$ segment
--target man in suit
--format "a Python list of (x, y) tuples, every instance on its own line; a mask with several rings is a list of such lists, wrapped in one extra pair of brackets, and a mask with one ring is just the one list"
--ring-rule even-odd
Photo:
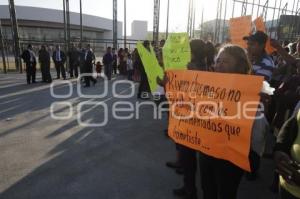
[(39, 52), (39, 60), (42, 76), (42, 82), (49, 83), (53, 82), (52, 81), (51, 75), (50, 72), (50, 53), (47, 51), (45, 46), (43, 45), (42, 44), (41, 49)]
[(53, 53), (52, 58), (55, 64), (55, 66), (57, 74), (57, 79), (60, 79), (60, 73), (62, 73), (62, 76), (65, 81), (66, 77), (66, 74), (64, 66), (65, 60), (66, 62), (66, 57), (64, 52), (62, 51), (61, 50), (59, 44), (58, 46), (57, 44), (56, 49)]
[[(88, 44), (85, 50), (84, 59), (84, 64), (85, 70), (84, 68), (84, 73), (93, 73), (93, 64), (95, 61), (95, 56), (89, 44)], [(97, 81), (92, 75), (89, 75), (84, 77), (85, 81), (85, 86), (83, 87), (90, 87), (90, 81), (92, 81), (94, 85), (98, 82)]]
[(110, 79), (111, 81), (112, 70), (113, 64), (114, 58), (113, 60), (112, 48), (110, 47), (108, 47), (106, 53), (103, 57), (103, 61), (102, 61), (104, 65), (104, 70), (105, 74), (109, 81)]
[(71, 48), (68, 54), (69, 58), (70, 68), (70, 77), (73, 78), (75, 74), (76, 79), (78, 76), (78, 69), (80, 58), (80, 53), (77, 49), (73, 43), (71, 47)]
[(26, 65), (26, 66), (27, 84), (34, 83), (36, 83), (35, 79), (36, 77), (36, 58), (31, 44), (30, 43), (25, 51), (24, 50), (21, 56), (24, 61)]

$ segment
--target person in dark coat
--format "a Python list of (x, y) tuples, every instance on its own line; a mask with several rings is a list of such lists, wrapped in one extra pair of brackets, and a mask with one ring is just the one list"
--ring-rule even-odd
[(116, 52), (115, 48), (112, 49), (113, 61), (113, 65), (112, 63), (113, 67), (113, 72), (112, 70), (113, 74), (117, 75), (117, 70), (118, 56), (116, 53)]
[(36, 83), (35, 78), (36, 80), (36, 57), (33, 51), (32, 45), (30, 43), (25, 51), (24, 50), (21, 56), (24, 61), (26, 65), (26, 72), (27, 80), (27, 84), (34, 83)]
[(79, 51), (77, 49), (73, 43), (71, 47), (71, 48), (68, 54), (69, 58), (70, 68), (70, 77), (73, 78), (75, 74), (76, 79), (78, 76), (78, 71), (80, 55)]
[[(150, 87), (149, 85), (147, 76), (145, 71), (144, 66), (139, 55), (138, 54), (135, 64), (140, 72), (140, 83), (137, 96), (138, 99), (149, 99), (150, 97)], [(143, 44), (145, 48), (149, 50), (150, 52), (150, 45), (149, 41), (145, 40)]]
[(57, 44), (56, 49), (53, 53), (52, 58), (55, 64), (55, 66), (57, 74), (57, 79), (60, 79), (60, 73), (61, 73), (64, 80), (66, 79), (66, 74), (64, 65), (66, 60), (65, 52), (61, 51), (59, 44), (58, 46)]
[(109, 81), (110, 80), (111, 80), (112, 71), (113, 63), (114, 61), (111, 47), (108, 47), (106, 53), (103, 57), (103, 61), (102, 62), (104, 66), (104, 70), (105, 74)]
[[(84, 73), (89, 73), (89, 74), (93, 73), (93, 65), (95, 60), (95, 56), (89, 44), (88, 44), (85, 50), (84, 59)], [(90, 81), (92, 81), (94, 85), (98, 82), (97, 81), (92, 75), (89, 75), (84, 77), (85, 81), (85, 86), (83, 87), (90, 87)]]
[(45, 46), (43, 44), (39, 52), (39, 60), (42, 76), (42, 82), (49, 83), (53, 82), (52, 81), (52, 78), (50, 72), (50, 53), (47, 51)]

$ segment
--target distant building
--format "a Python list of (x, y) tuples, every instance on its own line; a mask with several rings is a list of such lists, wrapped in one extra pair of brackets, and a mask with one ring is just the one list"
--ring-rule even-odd
[[(64, 24), (63, 11), (61, 10), (22, 6), (16, 6), (16, 12), (19, 29), (19, 36), (21, 40), (21, 45), (23, 49), (29, 42), (37, 45), (42, 44), (54, 45), (57, 43), (63, 44), (64, 40)], [(83, 14), (83, 41), (92, 45), (92, 48), (97, 51), (103, 51), (107, 46), (112, 45), (113, 33), (113, 20), (101, 17)], [(12, 40), (11, 23), (8, 5), (0, 5), (0, 19), (2, 23), (4, 38), (8, 40)], [(70, 12), (71, 41), (79, 42), (80, 36), (80, 13)], [(134, 21), (132, 24), (133, 36), (128, 39), (144, 39), (145, 32), (147, 32), (147, 22), (139, 21)], [(123, 34), (122, 26), (123, 26), (122, 22), (118, 21), (118, 37), (121, 48), (122, 44)], [(11, 44), (7, 48), (12, 49)]]
[(130, 37), (129, 37), (130, 39), (139, 40), (145, 40), (147, 38), (148, 32), (148, 22), (146, 21), (140, 21), (134, 20), (131, 25), (131, 31), (132, 33)]

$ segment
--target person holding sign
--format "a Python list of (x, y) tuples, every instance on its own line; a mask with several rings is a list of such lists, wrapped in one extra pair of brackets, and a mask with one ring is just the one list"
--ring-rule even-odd
[[(200, 158), (200, 164), (201, 184), (203, 192), (203, 199), (237, 199), (237, 193), (240, 182), (244, 173), (243, 169), (230, 162), (226, 160), (220, 159), (201, 153)], [(217, 56), (215, 68), (216, 72), (224, 73), (239, 74), (249, 74), (251, 66), (250, 62), (247, 57), (246, 52), (241, 47), (233, 45), (227, 45), (222, 48)], [(253, 124), (251, 136), (251, 151), (249, 155), (250, 159), (250, 166), (252, 161), (251, 158), (251, 153), (255, 152), (256, 153), (262, 155), (263, 150), (264, 146), (264, 140), (268, 124), (264, 116), (260, 119), (256, 119)]]
[[(186, 199), (196, 199), (197, 197), (196, 181), (195, 177), (196, 175), (197, 165), (196, 150), (187, 147), (183, 145), (177, 144), (177, 148), (183, 169), (184, 179), (184, 185), (182, 188), (176, 189), (173, 191), (175, 195), (180, 196), (185, 196)], [(191, 53), (191, 62), (187, 65), (188, 70), (205, 71), (207, 71), (206, 57), (206, 45), (204, 41), (197, 39), (190, 41)]]
[(252, 68), (252, 74), (262, 76), (264, 76), (266, 81), (270, 82), (271, 80), (273, 71), (275, 67), (274, 63), (271, 57), (266, 53), (265, 49), (268, 38), (268, 37), (265, 33), (261, 31), (258, 31), (253, 34), (249, 36), (245, 36), (243, 39), (247, 41), (247, 48), (249, 57), (253, 65)]
[[(150, 87), (149, 85), (147, 76), (144, 65), (141, 59), (140, 54), (139, 52), (136, 60), (136, 64), (140, 73), (140, 84), (138, 90), (137, 98), (140, 99), (149, 99), (150, 91)], [(150, 44), (148, 40), (146, 40), (143, 42), (143, 46), (149, 51), (150, 51)]]

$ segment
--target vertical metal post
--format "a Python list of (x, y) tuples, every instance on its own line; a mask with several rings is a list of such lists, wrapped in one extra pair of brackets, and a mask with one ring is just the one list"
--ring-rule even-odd
[(118, 32), (117, 15), (117, 0), (113, 0), (113, 46), (116, 50), (118, 47), (118, 40), (117, 36)]
[(275, 14), (277, 7), (277, 1), (275, 1), (275, 6), (274, 7), (272, 20), (270, 29), (269, 30), (270, 38), (272, 35), (272, 33), (274, 29), (273, 27), (274, 23)]
[(170, 1), (171, 0), (168, 0), (167, 5), (167, 16), (166, 29), (166, 40), (168, 38), (169, 30), (169, 7), (170, 3), (169, 5)]
[(124, 0), (124, 50), (127, 46), (127, 2), (128, 1)]
[(280, 34), (280, 29), (281, 23), (280, 18), (281, 10), (282, 0), (280, 0), (278, 11), (278, 13), (277, 20), (278, 18), (277, 27), (276, 36), (278, 40), (280, 39), (280, 35), (279, 32)]
[(190, 36), (190, 27), (191, 13), (190, 14), (191, 10), (191, 1), (193, 0), (189, 0), (188, 15), (187, 30), (188, 35)]
[(7, 73), (6, 62), (5, 54), (4, 45), (3, 34), (2, 30), (2, 26), (1, 19), (0, 20), (0, 46), (2, 58), (3, 68), (3, 72), (6, 73)]
[(80, 48), (83, 48), (83, 42), (82, 44), (83, 40), (83, 30), (82, 15), (82, 0), (80, 0)]
[(259, 15), (260, 7), (260, 0), (258, 0), (258, 4), (257, 13), (257, 17), (261, 16)]
[(219, 14), (220, 0), (218, 0), (217, 5), (217, 12), (215, 25), (214, 40), (215, 44), (217, 41), (217, 30), (218, 26), (217, 28), (218, 24)]
[[(70, 15), (69, 4), (69, 0), (66, 0), (66, 10), (67, 26), (67, 41), (66, 52), (65, 50), (66, 56), (70, 50), (71, 36), (70, 21)], [(68, 72), (70, 67), (69, 59), (67, 59), (66, 64), (66, 68)]]
[(251, 14), (253, 17), (254, 8), (254, 4), (255, 2), (254, 1), (256, 0), (252, 0), (252, 7)]
[(13, 40), (14, 44), (14, 49), (15, 61), (16, 69), (20, 71), (21, 74), (22, 72), (22, 68), (20, 48), (20, 42), (19, 38), (18, 25), (17, 20), (15, 7), (14, 2), (14, 0), (9, 0), (9, 8), (11, 21), (12, 27)]
[(192, 30), (192, 38), (195, 38), (195, 21), (196, 13), (194, 1), (193, 2), (193, 15)]
[(222, 36), (222, 42), (224, 42), (225, 38), (225, 31), (226, 27), (225, 29), (225, 23), (227, 12), (227, 0), (225, 0), (225, 6), (224, 17), (223, 21)]
[(293, 4), (292, 13), (293, 17), (291, 26), (293, 27), (291, 28), (289, 25), (289, 29), (290, 29), (292, 30), (289, 30), (290, 38), (293, 39), (294, 39), (295, 34), (296, 32), (294, 28), (295, 26), (295, 29), (297, 25), (295, 25), (295, 21), (297, 16), (297, 10), (299, 2), (298, 0), (297, 3), (296, 8), (295, 5), (295, 0), (294, 0)]
[(219, 43), (220, 41), (220, 34), (221, 26), (222, 14), (222, 10), (223, 0), (220, 1), (219, 12), (218, 10), (219, 14), (218, 24), (217, 39)]
[(233, 0), (233, 4), (232, 13), (232, 18), (234, 18), (235, 4), (235, 0)]
[[(300, 25), (298, 21), (296, 28), (296, 34), (295, 32), (296, 36), (295, 34), (296, 37), (300, 35), (300, 30), (299, 29)], [(296, 22), (298, 18), (299, 20), (300, 14), (300, 8), (296, 7), (298, 8), (296, 15), (297, 19), (296, 17)]]
[(160, 0), (154, 0), (154, 11), (153, 28), (153, 39), (155, 47), (158, 45), (159, 35), (159, 26), (160, 10)]
[(203, 29), (204, 15), (204, 8), (202, 8), (202, 12), (201, 21), (201, 26), (200, 37), (202, 40), (203, 34)]
[(63, 0), (63, 13), (64, 29), (64, 50), (66, 53), (67, 47), (67, 26), (66, 11), (66, 0)]

